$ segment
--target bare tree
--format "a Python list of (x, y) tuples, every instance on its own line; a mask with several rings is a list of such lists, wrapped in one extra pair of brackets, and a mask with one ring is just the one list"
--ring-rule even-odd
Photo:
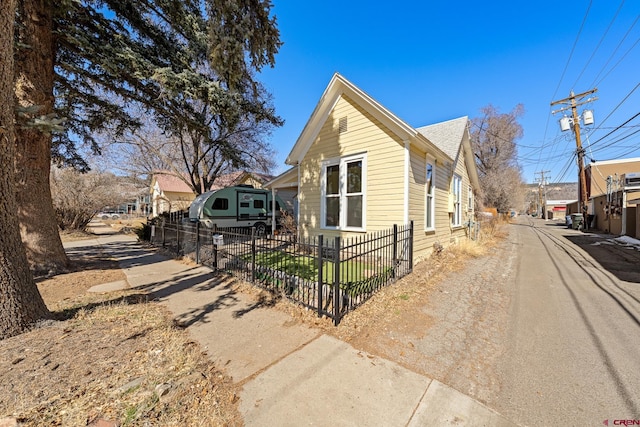
[(58, 226), (62, 229), (71, 229), (84, 230), (93, 217), (102, 209), (107, 206), (116, 206), (135, 198), (141, 189), (133, 183), (111, 173), (98, 172), (94, 171), (83, 174), (71, 168), (58, 169), (54, 168), (51, 175), (51, 189), (54, 206), (58, 222)]
[[(268, 172), (275, 166), (273, 148), (264, 140), (271, 126), (254, 120), (248, 115), (240, 119), (231, 130), (225, 127), (217, 116), (210, 111), (210, 107), (201, 107), (200, 114), (210, 116), (207, 120), (208, 126), (206, 130), (186, 126), (171, 132), (160, 130), (153, 121), (147, 120), (142, 127), (123, 138), (116, 138), (107, 134), (102, 135), (106, 148), (105, 153), (114, 167), (130, 175), (150, 175), (159, 170), (168, 171), (182, 180), (197, 194), (207, 191), (219, 175), (243, 168), (257, 171)], [(190, 120), (185, 116), (185, 123)]]
[(520, 168), (517, 162), (517, 150), (516, 141), (523, 136), (523, 128), (517, 121), (524, 113), (524, 107), (519, 103), (510, 113), (501, 113), (491, 105), (481, 108), (482, 116), (471, 120), (471, 139), (481, 185), (481, 199), (483, 206), (494, 207), (499, 211), (503, 212), (515, 207), (521, 207), (524, 200), (522, 181)]

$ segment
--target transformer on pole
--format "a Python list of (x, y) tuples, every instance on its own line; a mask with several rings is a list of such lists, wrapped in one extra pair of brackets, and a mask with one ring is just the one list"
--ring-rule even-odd
[(552, 112), (552, 114), (571, 110), (571, 117), (564, 116), (560, 120), (560, 127), (563, 132), (572, 128), (575, 137), (577, 150), (579, 180), (580, 188), (579, 197), (581, 209), (583, 216), (583, 224), (588, 228), (587, 214), (588, 210), (588, 196), (585, 176), (584, 159), (584, 150), (581, 143), (580, 126), (581, 118), (585, 126), (590, 125), (594, 123), (593, 112), (590, 110), (584, 110), (582, 116), (578, 116), (577, 107), (592, 101), (597, 100), (597, 96), (581, 101), (587, 96), (596, 92), (598, 88), (593, 88), (595, 89), (575, 95), (572, 90), (569, 97), (561, 100), (551, 102), (551, 105), (564, 104), (568, 105)]

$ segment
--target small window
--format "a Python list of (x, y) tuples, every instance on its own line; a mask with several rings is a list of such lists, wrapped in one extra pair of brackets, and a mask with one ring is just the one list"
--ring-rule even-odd
[(224, 198), (216, 198), (213, 203), (212, 208), (214, 210), (228, 210), (228, 199)]
[(426, 165), (425, 174), (425, 230), (433, 230), (435, 227), (435, 169), (434, 164), (428, 161)]
[(264, 207), (264, 201), (262, 200), (254, 200), (253, 203), (253, 208), (256, 209), (263, 209)]
[(250, 203), (248, 202), (241, 202), (240, 205), (240, 207), (244, 208), (248, 208), (250, 207)]
[(452, 185), (451, 192), (453, 197), (454, 209), (452, 219), (452, 226), (456, 227), (462, 225), (461, 199), (462, 178), (458, 175), (454, 174), (452, 181)]

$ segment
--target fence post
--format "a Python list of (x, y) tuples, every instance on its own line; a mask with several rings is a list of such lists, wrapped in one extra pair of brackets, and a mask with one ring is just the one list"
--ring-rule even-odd
[(217, 245), (214, 244), (214, 235), (217, 234), (217, 228), (216, 224), (213, 224), (213, 230), (211, 234), (211, 242), (213, 250), (213, 258), (214, 256), (213, 264), (214, 270), (218, 271), (218, 250)]
[(251, 278), (251, 283), (255, 283), (256, 271), (256, 228), (252, 226), (251, 237), (251, 256), (252, 262), (251, 260), (252, 265)]
[(394, 278), (396, 277), (397, 259), (397, 254), (398, 232), (398, 228), (397, 224), (393, 224), (393, 244), (392, 265), (392, 277)]
[(333, 302), (334, 308), (334, 325), (337, 326), (340, 321), (341, 304), (340, 291), (340, 248), (341, 244), (339, 235), (334, 238), (334, 298)]
[(179, 256), (180, 254), (180, 223), (176, 221), (175, 223), (176, 229), (176, 246), (177, 244), (176, 252), (176, 256)]
[(317, 307), (318, 317), (322, 317), (323, 285), (323, 260), (322, 256), (323, 248), (323, 234), (319, 234), (317, 242), (317, 255), (318, 277), (318, 284)]
[(164, 249), (165, 245), (165, 218), (163, 218), (161, 222), (162, 236), (162, 246)]
[(200, 229), (199, 224), (200, 226), (199, 220), (196, 224), (195, 228), (196, 232), (196, 249), (195, 247), (196, 253), (196, 264), (200, 264)]
[(211, 243), (213, 250), (213, 265), (214, 271), (218, 271), (218, 250), (217, 246), (214, 241), (214, 233), (212, 233), (211, 236)]
[(414, 252), (413, 254), (414, 246), (413, 242), (414, 234), (414, 221), (412, 220), (410, 221), (409, 240), (409, 271), (410, 273), (413, 269), (413, 258)]

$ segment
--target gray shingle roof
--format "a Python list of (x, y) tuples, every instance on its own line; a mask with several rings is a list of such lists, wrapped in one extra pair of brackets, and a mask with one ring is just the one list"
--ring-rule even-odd
[(418, 128), (416, 130), (423, 135), (452, 159), (456, 160), (468, 120), (467, 115), (462, 117)]

